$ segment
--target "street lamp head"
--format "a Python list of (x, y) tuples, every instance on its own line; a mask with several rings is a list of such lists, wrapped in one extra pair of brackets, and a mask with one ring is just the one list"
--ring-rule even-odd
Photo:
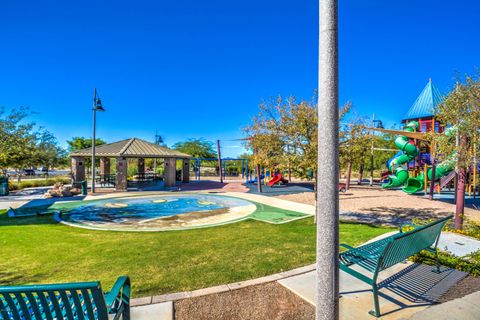
[(95, 109), (95, 111), (99, 111), (104, 112), (105, 110), (102, 105), (101, 99), (99, 98), (98, 98), (95, 103), (94, 111)]
[(384, 129), (384, 128), (383, 124), (381, 120), (373, 120), (374, 126), (375, 128)]

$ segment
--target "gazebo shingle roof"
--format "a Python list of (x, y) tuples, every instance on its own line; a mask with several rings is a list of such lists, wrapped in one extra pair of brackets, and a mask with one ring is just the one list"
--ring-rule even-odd
[[(95, 155), (99, 157), (113, 157), (142, 158), (191, 158), (191, 156), (187, 154), (137, 138), (131, 138), (126, 140), (100, 145), (95, 147)], [(71, 152), (70, 157), (79, 156), (91, 156), (92, 152), (92, 147)]]

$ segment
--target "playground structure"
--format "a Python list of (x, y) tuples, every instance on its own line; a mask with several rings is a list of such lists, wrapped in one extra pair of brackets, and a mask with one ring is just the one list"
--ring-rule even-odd
[[(271, 187), (278, 184), (279, 185), (284, 185), (289, 183), (289, 180), (284, 178), (284, 176), (279, 172), (271, 169), (267, 170), (266, 168), (261, 168), (260, 171), (260, 183), (263, 185)], [(255, 176), (255, 178), (250, 180), (247, 180), (247, 183), (253, 184), (257, 184), (258, 182), (258, 176)]]
[(274, 173), (272, 177), (268, 182), (268, 186), (271, 187), (277, 184), (287, 184), (288, 182), (289, 181), (284, 178), (283, 177), (281, 173)]
[[(439, 182), (436, 186), (439, 193), (443, 187), (455, 185), (455, 176), (456, 154), (447, 156), (443, 155), (443, 161), (437, 164), (437, 160), (442, 156), (435, 153), (435, 147), (425, 142), (425, 137), (428, 132), (435, 134), (445, 134), (454, 141), (456, 131), (454, 127), (447, 128), (435, 119), (434, 110), (442, 101), (442, 96), (430, 79), (426, 86), (410, 108), (402, 122), (405, 123), (403, 131), (376, 129), (385, 132), (398, 134), (395, 144), (399, 151), (394, 157), (387, 161), (387, 168), (391, 174), (382, 185), (383, 188), (397, 188), (401, 187), (404, 192), (412, 194), (423, 191), (427, 193), (430, 180), (430, 193), (432, 194), (435, 188), (435, 182)], [(476, 156), (473, 158), (471, 169), (467, 175), (467, 192), (475, 197), (478, 189), (477, 168)]]
[[(222, 169), (221, 172), (223, 180), (227, 175), (227, 161), (241, 161), (241, 168), (240, 172), (242, 179), (246, 179), (247, 183), (251, 177), (251, 173), (249, 169), (248, 159), (244, 158), (221, 158), (220, 161)], [(202, 162), (207, 161), (216, 163), (214, 167), (218, 170), (218, 164), (219, 158), (193, 158), (189, 160), (193, 162), (193, 169), (195, 177), (195, 180), (201, 180), (201, 174)]]

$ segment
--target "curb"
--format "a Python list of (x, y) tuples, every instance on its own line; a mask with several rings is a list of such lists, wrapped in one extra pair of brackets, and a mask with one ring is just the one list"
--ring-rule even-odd
[(302, 274), (315, 270), (315, 264), (311, 264), (306, 266), (258, 278), (227, 284), (221, 285), (190, 291), (179, 292), (175, 293), (131, 299), (130, 304), (133, 307), (166, 302), (170, 301), (174, 302), (178, 300), (225, 292), (239, 289), (251, 286), (267, 283)]

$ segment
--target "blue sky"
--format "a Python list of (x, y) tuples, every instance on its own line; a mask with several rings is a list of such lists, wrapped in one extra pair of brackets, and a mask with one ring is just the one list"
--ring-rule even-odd
[[(202, 137), (208, 140), (224, 139), (224, 156), (233, 156), (243, 151), (237, 141), (226, 141), (242, 137), (241, 128), (248, 124), (262, 98), (283, 95), (309, 99), (317, 85), (317, 14), (317, 1), (250, 1), (163, 1), (47, 1), (1, 1), (0, 9), (0, 106), (8, 107), (28, 106), (37, 113), (31, 118), (54, 133), (63, 145), (71, 136), (91, 136), (91, 108), (93, 88), (97, 87), (107, 112), (98, 116), (98, 137), (113, 141), (135, 136), (152, 141), (156, 130), (163, 135), (169, 145), (188, 138)], [(459, 74), (472, 73), (479, 64), (478, 22), (480, 18), (480, 4), (476, 1), (425, 1), (403, 0), (381, 1), (339, 0), (340, 99), (342, 103), (351, 100), (358, 114), (369, 115), (374, 113), (388, 125), (399, 122), (430, 77), (443, 94), (449, 90)]]

